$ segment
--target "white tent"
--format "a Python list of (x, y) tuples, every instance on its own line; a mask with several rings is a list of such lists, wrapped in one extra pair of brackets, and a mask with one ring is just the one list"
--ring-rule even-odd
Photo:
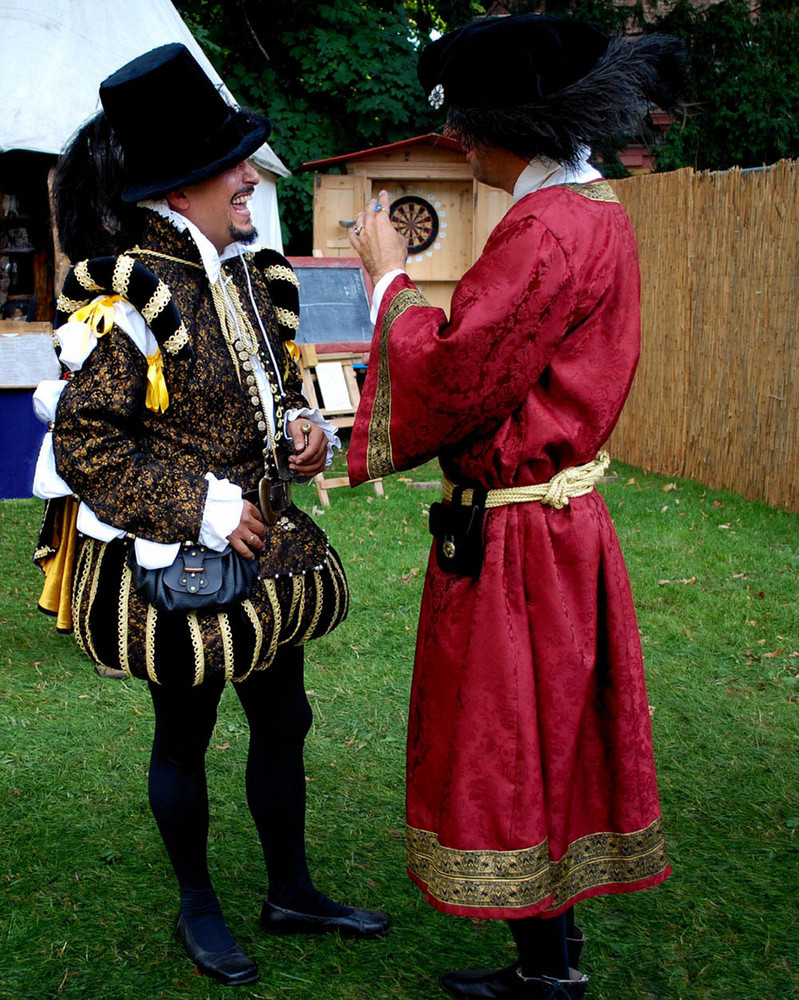
[[(0, 0), (0, 92), (3, 107), (0, 113), (0, 153), (19, 149), (58, 155), (72, 134), (100, 108), (98, 92), (101, 81), (128, 61), (156, 46), (172, 42), (184, 43), (216, 84), (220, 85), (228, 100), (237, 104), (169, 0)], [(262, 178), (250, 207), (259, 234), (259, 242), (282, 251), (275, 180), (290, 174), (266, 142), (251, 158)]]

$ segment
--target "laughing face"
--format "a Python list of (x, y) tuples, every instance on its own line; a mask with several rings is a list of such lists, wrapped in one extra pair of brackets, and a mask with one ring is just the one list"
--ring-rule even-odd
[(256, 238), (257, 233), (250, 219), (249, 202), (260, 179), (258, 172), (245, 160), (234, 167), (214, 177), (170, 194), (168, 199), (171, 206), (195, 224), (221, 253), (225, 247), (234, 242), (252, 243)]

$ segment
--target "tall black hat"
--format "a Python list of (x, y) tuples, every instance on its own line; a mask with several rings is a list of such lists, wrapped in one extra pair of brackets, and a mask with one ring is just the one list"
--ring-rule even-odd
[(101, 83), (100, 96), (104, 110), (124, 154), (126, 181), (121, 198), (127, 202), (160, 197), (178, 188), (214, 177), (252, 155), (267, 138), (271, 129), (269, 121), (260, 115), (229, 105), (186, 47), (178, 42), (155, 48), (131, 61)]

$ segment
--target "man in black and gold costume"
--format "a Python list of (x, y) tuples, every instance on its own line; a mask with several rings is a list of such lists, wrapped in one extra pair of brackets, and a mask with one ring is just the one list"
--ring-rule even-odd
[[(269, 135), (267, 120), (228, 105), (183, 45), (166, 45), (129, 63), (101, 84), (102, 113), (78, 134), (63, 160), (55, 188), (60, 242), (75, 263), (58, 301), (57, 336), (68, 380), (40, 385), (36, 406), (53, 421), (37, 469), (36, 494), (50, 500), (37, 557), (47, 572), (43, 609), (68, 608), (79, 645), (97, 664), (148, 680), (155, 708), (155, 734), (149, 778), (150, 803), (182, 892), (177, 935), (200, 970), (226, 983), (255, 982), (258, 968), (237, 944), (224, 922), (207, 867), (208, 803), (204, 762), (224, 684), (232, 679), (251, 729), (246, 784), (249, 805), (263, 846), (269, 889), (259, 920), (268, 934), (336, 932), (353, 937), (382, 937), (391, 927), (384, 914), (341, 906), (316, 891), (307, 868), (304, 839), (305, 783), (302, 749), (312, 718), (303, 683), (303, 644), (339, 625), (348, 612), (348, 590), (340, 561), (321, 530), (289, 501), (290, 480), (321, 472), (335, 439), (334, 429), (303, 399), (292, 338), (298, 324), (298, 281), (285, 259), (272, 250), (244, 251), (256, 238), (247, 204), (260, 177), (246, 161)], [(134, 573), (172, 565), (188, 541), (219, 553), (227, 547), (260, 565), (249, 598), (208, 612), (158, 610), (136, 590)]]

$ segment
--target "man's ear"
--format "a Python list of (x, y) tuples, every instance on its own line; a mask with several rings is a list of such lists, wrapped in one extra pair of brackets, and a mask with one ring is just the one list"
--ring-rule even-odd
[(183, 188), (170, 192), (165, 196), (170, 208), (182, 214), (189, 206), (189, 200)]

